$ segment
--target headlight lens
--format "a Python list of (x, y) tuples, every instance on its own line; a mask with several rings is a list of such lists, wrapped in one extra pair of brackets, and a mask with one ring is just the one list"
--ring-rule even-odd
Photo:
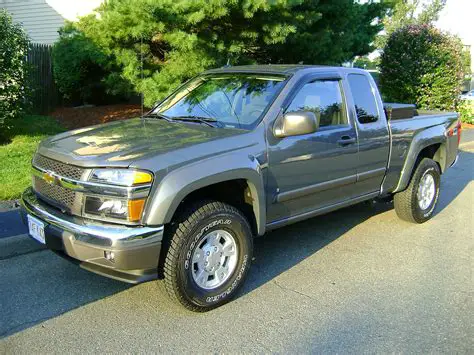
[(84, 209), (85, 213), (90, 215), (99, 216), (109, 219), (114, 219), (125, 220), (131, 222), (135, 222), (140, 220), (145, 203), (145, 199), (129, 200), (125, 200), (113, 198), (105, 198), (93, 196), (87, 196)]
[(124, 186), (133, 186), (152, 182), (153, 178), (152, 174), (148, 172), (130, 169), (94, 169), (89, 180), (95, 182)]

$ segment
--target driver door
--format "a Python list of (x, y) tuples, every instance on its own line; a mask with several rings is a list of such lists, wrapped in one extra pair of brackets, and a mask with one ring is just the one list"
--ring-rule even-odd
[(267, 186), (267, 216), (269, 223), (296, 216), (349, 199), (356, 180), (357, 159), (358, 147), (355, 127), (350, 123), (342, 87), (341, 79), (337, 77), (333, 79), (311, 79), (306, 81), (294, 92), (291, 100), (284, 113), (299, 111), (312, 111), (320, 120), (320, 126), (317, 132), (303, 135), (281, 138), (269, 137), (269, 162)]

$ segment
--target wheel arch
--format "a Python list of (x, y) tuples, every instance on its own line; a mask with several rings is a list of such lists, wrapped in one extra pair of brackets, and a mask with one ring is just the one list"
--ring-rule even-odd
[(179, 213), (184, 204), (199, 199), (212, 199), (230, 204), (242, 210), (251, 223), (254, 233), (262, 236), (265, 232), (266, 213), (263, 178), (261, 169), (256, 159), (247, 158), (244, 166), (234, 167), (228, 167), (231, 163), (239, 160), (228, 158), (224, 161), (201, 162), (198, 166), (187, 167), (169, 174), (161, 181), (155, 191), (146, 211), (146, 225), (169, 224), (177, 213)]
[(446, 169), (446, 163), (447, 155), (445, 138), (441, 131), (441, 127), (436, 126), (421, 132), (413, 138), (412, 142), (403, 167), (398, 184), (394, 191), (395, 192), (403, 191), (409, 185), (413, 173), (422, 159), (427, 158), (434, 160), (438, 165), (442, 174)]

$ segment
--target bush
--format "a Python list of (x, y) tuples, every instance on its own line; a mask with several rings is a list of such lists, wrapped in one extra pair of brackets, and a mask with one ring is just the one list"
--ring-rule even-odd
[(474, 101), (468, 100), (461, 100), (458, 104), (457, 109), (456, 109), (459, 113), (460, 115), (461, 121), (465, 123), (474, 124)]
[(67, 23), (60, 31), (60, 39), (54, 44), (52, 53), (54, 77), (60, 91), (66, 100), (75, 105), (87, 103), (99, 104), (107, 102), (114, 101), (113, 96), (127, 96), (131, 90), (131, 86), (114, 73), (109, 79), (108, 77), (113, 69), (110, 63), (114, 61), (71, 23)]
[(392, 33), (382, 53), (380, 67), (381, 71), (380, 80), (384, 98), (389, 101), (416, 103), (420, 108), (435, 110), (454, 110), (462, 87), (463, 77), (462, 44), (458, 38), (442, 32), (429, 25), (408, 25)]
[(4, 143), (8, 138), (8, 133), (9, 121), (19, 116), (25, 107), (26, 103), (26, 87), (25, 83), (27, 71), (25, 57), (27, 53), (29, 41), (27, 35), (20, 25), (14, 24), (11, 17), (4, 9), (0, 9), (0, 143)]

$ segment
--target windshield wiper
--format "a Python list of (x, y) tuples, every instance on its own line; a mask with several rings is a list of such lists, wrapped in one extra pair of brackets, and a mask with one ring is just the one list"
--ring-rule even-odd
[(154, 112), (150, 112), (143, 115), (142, 118), (150, 117), (163, 119), (169, 122), (172, 122), (173, 120), (167, 116), (160, 113)]
[(214, 124), (220, 122), (215, 119), (211, 118), (198, 116), (194, 115), (186, 115), (182, 116), (175, 116), (171, 118), (174, 120), (189, 121), (193, 122), (197, 122), (205, 124), (211, 127), (218, 127)]

